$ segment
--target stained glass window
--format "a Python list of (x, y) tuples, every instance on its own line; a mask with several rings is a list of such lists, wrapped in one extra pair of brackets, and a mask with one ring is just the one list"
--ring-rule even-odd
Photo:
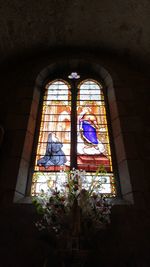
[(85, 189), (89, 188), (91, 182), (94, 178), (94, 182), (101, 181), (101, 186), (98, 190), (98, 193), (110, 196), (115, 196), (116, 192), (113, 170), (107, 119), (106, 114), (106, 110), (102, 85), (96, 81), (91, 79), (81, 81), (73, 84), (73, 79), (79, 79), (80, 77), (77, 73), (73, 72), (77, 75), (70, 75), (70, 81), (56, 80), (49, 82), (46, 86), (43, 100), (42, 113), (39, 135), (32, 181), (32, 195), (38, 195), (41, 190), (47, 191), (48, 189), (57, 187), (58, 191), (63, 191), (66, 180), (66, 171), (74, 167), (75, 168), (83, 171), (82, 180), (82, 185)]

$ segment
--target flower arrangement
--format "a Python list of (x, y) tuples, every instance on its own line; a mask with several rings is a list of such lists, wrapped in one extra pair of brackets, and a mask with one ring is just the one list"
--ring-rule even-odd
[[(42, 190), (39, 196), (33, 198), (33, 202), (36, 207), (38, 213), (40, 214), (41, 218), (36, 224), (37, 228), (41, 231), (43, 230), (49, 232), (54, 231), (58, 235), (63, 232), (68, 231), (74, 231), (81, 232), (81, 225), (85, 225), (89, 228), (93, 227), (96, 229), (100, 229), (105, 227), (110, 221), (111, 205), (106, 198), (96, 192), (99, 192), (102, 186), (102, 182), (98, 180), (96, 182), (94, 176), (88, 188), (85, 189), (82, 182), (85, 176), (85, 171), (73, 169), (67, 172), (67, 179), (64, 185), (64, 191), (58, 191), (57, 185), (54, 189), (49, 188), (49, 191), (46, 193)], [(96, 175), (100, 172), (98, 171)]]

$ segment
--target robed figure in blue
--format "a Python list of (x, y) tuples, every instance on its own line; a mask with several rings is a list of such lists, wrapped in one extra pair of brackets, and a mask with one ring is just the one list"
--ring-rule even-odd
[(63, 165), (67, 162), (67, 158), (66, 158), (65, 154), (62, 149), (63, 145), (58, 139), (54, 133), (49, 133), (48, 138), (47, 144), (46, 151), (45, 155), (37, 161), (37, 165), (40, 166), (42, 166), (46, 168), (50, 166), (59, 166)]
[(96, 116), (92, 113), (91, 114), (91, 110), (89, 107), (85, 107), (82, 115), (79, 120), (79, 127), (81, 134), (81, 136), (84, 142), (85, 146), (90, 147), (88, 146), (93, 147), (98, 150), (99, 150), (100, 153), (103, 153), (105, 149), (104, 148), (103, 144), (100, 142), (97, 136), (97, 132), (99, 128), (98, 125)]

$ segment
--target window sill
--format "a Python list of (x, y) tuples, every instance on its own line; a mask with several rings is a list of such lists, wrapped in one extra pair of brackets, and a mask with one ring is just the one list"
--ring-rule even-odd
[[(114, 198), (110, 199), (110, 204), (112, 204), (112, 206), (123, 205), (130, 205), (134, 204), (130, 202), (121, 198)], [(31, 196), (28, 196), (21, 198), (17, 201), (14, 201), (15, 204), (32, 204), (32, 198)]]

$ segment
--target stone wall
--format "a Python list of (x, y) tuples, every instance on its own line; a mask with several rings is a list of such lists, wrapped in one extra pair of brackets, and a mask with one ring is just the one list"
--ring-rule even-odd
[[(0, 228), (1, 232), (1, 267), (16, 266), (34, 266), (38, 267), (43, 266), (45, 257), (49, 251), (53, 251), (53, 247), (49, 248), (47, 243), (41, 240), (34, 226), (34, 222), (36, 218), (35, 210), (30, 203), (13, 203), (15, 191), (19, 188), (18, 193), (24, 195), (27, 181), (27, 172), (30, 162), (34, 139), (36, 120), (36, 115), (38, 107), (38, 97), (39, 91), (34, 90), (35, 86), (35, 81), (38, 75), (44, 68), (52, 63), (60, 62), (64, 60), (72, 58), (76, 59), (80, 58), (93, 63), (99, 64), (105, 68), (110, 74), (114, 85), (115, 99), (113, 102), (113, 95), (110, 107), (110, 111), (113, 128), (112, 130), (116, 151), (117, 164), (122, 177), (120, 177), (123, 198), (129, 201), (124, 203), (118, 202), (114, 206), (112, 212), (112, 223), (107, 233), (101, 237), (101, 245), (99, 244), (96, 252), (94, 252), (88, 262), (93, 261), (93, 266), (115, 266), (119, 267), (126, 266), (139, 266), (144, 267), (149, 266), (150, 262), (149, 255), (149, 238), (148, 233), (150, 221), (150, 214), (149, 210), (150, 204), (150, 184), (149, 173), (150, 153), (149, 132), (150, 128), (149, 117), (150, 112), (149, 103), (150, 92), (149, 91), (149, 79), (148, 74), (138, 70), (138, 68), (134, 68), (123, 58), (118, 58), (109, 54), (79, 51), (78, 53), (59, 51), (52, 54), (51, 53), (41, 56), (41, 54), (21, 60), (13, 61), (1, 68), (0, 112), (0, 123), (4, 129), (4, 137), (3, 142), (0, 148), (0, 190), (1, 212)], [(22, 179), (17, 180), (18, 176)]]
[(11, 0), (11, 4), (9, 0), (1, 0), (0, 15), (0, 59), (3, 60), (8, 59), (10, 56), (15, 55), (22, 56), (22, 53), (34, 53), (40, 50), (47, 50), (51, 47), (55, 48), (56, 46), (73, 47), (79, 47), (81, 48), (90, 47), (94, 49), (98, 48), (118, 53), (124, 55), (130, 59), (132, 57), (137, 58), (142, 60), (149, 61), (150, 57), (150, 50), (149, 46), (150, 40), (149, 13), (150, 4), (148, 0), (131, 0), (122, 1), (118, 0), (111, 1), (109, 0), (102, 1), (92, 0), (94, 1), (86, 0), (58, 0), (52, 1), (46, 0), (42, 1), (28, 0)]

